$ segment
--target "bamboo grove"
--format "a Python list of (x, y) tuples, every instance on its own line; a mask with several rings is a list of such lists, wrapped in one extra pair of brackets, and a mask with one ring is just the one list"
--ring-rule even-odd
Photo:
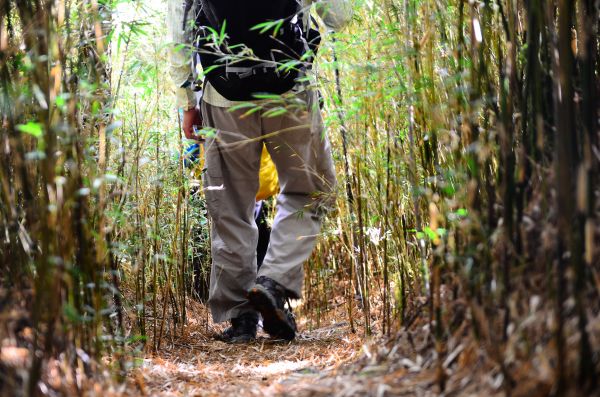
[[(363, 309), (367, 331), (372, 317), (368, 300), (373, 294), (382, 295), (383, 309), (377, 315), (385, 331), (391, 318), (407, 323), (407, 306), (415, 306), (419, 294), (428, 295), (427, 306), (441, 366), (445, 353), (445, 342), (456, 330), (466, 304), (473, 332), (502, 370), (507, 393), (516, 385), (508, 356), (515, 343), (537, 344), (542, 333), (552, 335), (556, 363), (556, 392), (560, 394), (569, 386), (595, 387), (598, 362), (589, 340), (588, 318), (597, 316), (598, 260), (594, 174), (599, 162), (595, 152), (598, 129), (598, 4), (590, 2), (442, 2), (388, 1), (370, 7), (360, 18), (362, 31), (340, 39), (336, 46), (339, 62), (333, 65), (329, 96), (334, 99), (331, 107), (345, 104), (339, 117), (340, 146), (350, 148), (340, 163), (350, 164), (346, 178), (350, 185), (346, 210), (340, 214), (356, 227), (342, 233), (342, 250), (324, 243), (322, 255), (338, 257), (337, 263), (354, 263), (354, 281), (365, 302)], [(538, 301), (554, 321), (542, 330), (523, 325)], [(340, 68), (346, 84), (336, 93), (334, 79)], [(364, 235), (373, 228), (383, 235), (374, 239)], [(532, 346), (520, 352), (531, 359), (536, 347)], [(574, 334), (578, 336), (576, 345), (566, 346)], [(444, 376), (440, 370), (439, 385), (443, 388)]]
[[(599, 386), (598, 330), (590, 325), (599, 315), (598, 197), (600, 60), (598, 56), (600, 4), (591, 0), (450, 0), (359, 0), (350, 30), (328, 34), (314, 69), (325, 100), (324, 112), (338, 170), (338, 208), (329, 218), (317, 249), (306, 267), (306, 291), (302, 311), (316, 327), (334, 299), (342, 297), (352, 327), (374, 337), (393, 336), (425, 314), (439, 366), (436, 388), (444, 389), (448, 340), (474, 337), (502, 376), (502, 387), (509, 396), (528, 377), (539, 381), (538, 370), (529, 367), (543, 359), (549, 362), (554, 376), (542, 394), (587, 393)], [(15, 390), (18, 395), (41, 395), (49, 360), (59, 359), (73, 370), (73, 378), (97, 376), (107, 362), (116, 375), (123, 376), (141, 353), (160, 350), (164, 339), (184, 329), (187, 301), (205, 298), (208, 250), (207, 217), (196, 181), (187, 174), (179, 155), (184, 147), (168, 81), (162, 76), (169, 71), (161, 22), (125, 21), (113, 19), (120, 2), (144, 8), (144, 1), (54, 0), (0, 0), (0, 228), (3, 237), (0, 246), (0, 340), (15, 340), (29, 352), (26, 376), (0, 364), (0, 391)]]

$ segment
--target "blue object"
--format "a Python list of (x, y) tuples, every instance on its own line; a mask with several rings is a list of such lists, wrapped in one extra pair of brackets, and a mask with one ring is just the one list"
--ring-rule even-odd
[(195, 143), (188, 146), (188, 147), (184, 152), (184, 166), (188, 168), (191, 168), (198, 164), (200, 155), (200, 145), (199, 143)]

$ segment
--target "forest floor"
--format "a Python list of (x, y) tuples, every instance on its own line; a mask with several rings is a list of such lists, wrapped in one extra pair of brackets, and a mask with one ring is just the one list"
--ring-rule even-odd
[[(355, 322), (356, 332), (352, 333), (344, 307), (329, 313), (316, 329), (310, 330), (307, 318), (299, 318), (300, 333), (294, 342), (273, 342), (262, 331), (254, 343), (233, 345), (218, 341), (214, 337), (222, 328), (211, 323), (204, 307), (194, 302), (188, 314), (188, 323), (180, 336), (163, 339), (163, 347), (158, 354), (146, 356), (141, 366), (130, 374), (126, 395), (161, 396), (389, 396), (430, 396), (439, 395), (440, 372), (437, 367), (437, 360), (426, 321), (416, 318), (410, 331), (404, 330), (392, 338), (374, 337), (365, 339), (360, 321)], [(503, 395), (500, 386), (501, 380), (492, 372), (481, 377), (472, 369), (483, 357), (477, 354), (479, 350), (475, 344), (459, 344), (445, 357), (443, 374), (454, 373), (453, 380), (449, 383), (445, 377), (447, 395), (496, 395)], [(490, 368), (482, 360), (478, 366)], [(460, 366), (455, 365), (460, 357)]]
[(328, 316), (326, 325), (310, 330), (305, 317), (298, 320), (300, 331), (294, 342), (272, 341), (261, 329), (255, 342), (244, 344), (228, 344), (215, 339), (215, 335), (222, 331), (225, 325), (215, 325), (210, 320), (206, 308), (201, 304), (193, 303), (188, 310), (188, 324), (180, 335), (163, 339), (164, 346), (157, 355), (147, 355), (141, 367), (131, 373), (129, 392), (136, 390), (140, 395), (155, 396), (252, 396), (295, 395), (312, 395), (329, 394), (315, 381), (327, 376), (334, 376), (341, 367), (355, 362), (360, 358), (363, 346), (362, 329), (352, 332), (349, 322), (343, 320), (339, 321), (339, 313)]
[[(499, 396), (532, 397), (552, 395), (556, 374), (556, 363), (550, 337), (546, 347), (528, 355), (523, 354), (527, 340), (541, 338), (531, 329), (508, 344), (507, 351), (514, 357), (503, 367), (494, 357), (499, 354), (489, 334), (476, 339), (467, 319), (466, 304), (455, 304), (442, 321), (450, 327), (444, 343), (436, 343), (431, 331), (426, 300), (417, 298), (415, 307), (406, 313), (406, 327), (395, 330), (389, 336), (382, 335), (376, 315), (377, 307), (373, 308), (373, 336), (365, 337), (361, 310), (354, 304), (354, 333), (349, 323), (345, 305), (331, 305), (334, 309), (321, 314), (319, 321), (302, 315), (298, 320), (300, 332), (292, 343), (272, 341), (262, 331), (254, 343), (229, 345), (214, 338), (225, 326), (212, 324), (205, 306), (192, 300), (187, 303), (187, 324), (174, 333), (163, 336), (161, 346), (156, 354), (148, 353), (137, 356), (135, 368), (129, 371), (125, 383), (117, 382), (106, 369), (89, 379), (82, 368), (73, 368), (71, 359), (63, 355), (47, 364), (40, 387), (43, 395), (56, 396), (124, 397), (145, 396), (290, 396), (294, 397), (405, 396)], [(5, 394), (11, 390), (21, 389), (26, 380), (32, 331), (26, 324), (26, 312), (15, 306), (1, 317), (0, 326), (11, 330), (11, 336), (4, 339), (0, 349), (0, 396), (21, 394)], [(600, 351), (600, 315), (591, 319), (589, 324), (593, 351)], [(569, 378), (576, 382), (576, 339), (570, 343), (567, 367)], [(547, 312), (540, 310), (529, 317), (528, 325), (536, 327), (549, 317)], [(565, 396), (579, 396), (584, 395), (573, 391)], [(83, 362), (85, 353), (77, 352)]]

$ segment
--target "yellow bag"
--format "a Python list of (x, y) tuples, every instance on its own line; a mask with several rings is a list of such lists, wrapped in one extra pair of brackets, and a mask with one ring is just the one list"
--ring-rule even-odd
[(257, 201), (264, 200), (277, 194), (279, 190), (278, 177), (276, 168), (264, 144), (261, 157), (261, 162), (259, 174), (259, 189), (256, 198)]
[[(276, 168), (265, 146), (263, 145), (259, 175), (259, 189), (256, 198), (257, 201), (264, 200), (277, 194), (279, 190), (278, 177)], [(195, 177), (199, 179), (201, 178), (201, 174), (204, 167), (204, 146), (200, 145), (199, 161), (194, 171)]]

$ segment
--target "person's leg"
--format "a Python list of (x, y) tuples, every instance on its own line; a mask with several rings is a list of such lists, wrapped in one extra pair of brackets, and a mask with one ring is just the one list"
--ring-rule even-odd
[(300, 298), (302, 291), (304, 262), (311, 254), (321, 227), (321, 218), (327, 205), (332, 203), (335, 177), (329, 142), (324, 132), (321, 117), (313, 92), (297, 97), (301, 99), (311, 95), (303, 111), (296, 111), (282, 116), (262, 119), (263, 127), (262, 132), (265, 137), (266, 145), (278, 171), (281, 192), (278, 198), (275, 220), (273, 225), (270, 244), (255, 285), (248, 291), (248, 298), (250, 302), (263, 317), (263, 328), (273, 338), (291, 340), (295, 338), (296, 326), (294, 316), (285, 307), (285, 298)]
[(256, 276), (256, 252), (258, 233), (254, 218), (255, 198), (258, 187), (258, 173), (262, 143), (255, 139), (260, 137), (260, 119), (258, 115), (241, 118), (242, 112), (231, 112), (224, 108), (215, 107), (203, 102), (202, 106), (205, 125), (217, 129), (215, 137), (207, 139), (205, 144), (206, 156), (205, 171), (203, 175), (207, 207), (212, 218), (211, 239), (212, 265), (210, 283), (209, 306), (215, 322), (220, 322), (235, 318), (245, 313), (253, 311), (246, 298), (246, 292), (254, 283)]
[(284, 287), (290, 297), (299, 298), (302, 292), (303, 278), (303, 264), (312, 252), (321, 227), (321, 220), (326, 206), (331, 204), (336, 181), (329, 140), (325, 134), (315, 92), (303, 93), (299, 98), (308, 98), (305, 110), (293, 112), (274, 118), (263, 118), (263, 134), (267, 136), (266, 145), (277, 168), (281, 190), (277, 202), (276, 216), (273, 224), (269, 248), (258, 276), (265, 276), (275, 281)]
[(267, 216), (268, 211), (265, 206), (264, 201), (259, 201), (255, 210), (255, 217), (258, 229), (259, 237), (257, 247), (257, 271), (259, 271), (261, 267), (269, 245), (271, 229), (268, 223)]

